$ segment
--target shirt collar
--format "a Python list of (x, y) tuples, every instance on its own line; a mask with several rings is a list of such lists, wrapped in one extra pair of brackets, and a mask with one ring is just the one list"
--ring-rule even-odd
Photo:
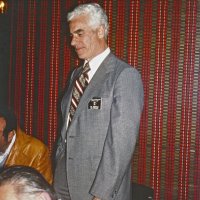
[(12, 147), (13, 146), (16, 139), (16, 133), (14, 130), (15, 133), (13, 137), (11, 142), (4, 153), (0, 155), (0, 160), (7, 156), (10, 152)]
[[(103, 52), (99, 54), (91, 60), (89, 62), (90, 67), (92, 70), (93, 66), (97, 67), (95, 66), (99, 67), (100, 65), (110, 52), (110, 48), (108, 48), (110, 47), (106, 48)], [(87, 61), (88, 62), (86, 59), (84, 65)]]
[[(99, 54), (91, 60), (89, 62), (90, 69), (91, 69), (89, 73), (89, 77), (91, 80), (91, 78), (97, 70), (103, 61), (108, 55), (111, 51), (109, 47), (108, 48), (103, 51), (103, 52)], [(86, 59), (84, 65), (87, 61), (88, 62)]]

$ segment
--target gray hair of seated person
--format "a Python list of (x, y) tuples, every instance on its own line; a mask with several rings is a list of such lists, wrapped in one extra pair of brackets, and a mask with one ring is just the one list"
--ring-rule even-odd
[(108, 18), (105, 12), (101, 6), (99, 4), (95, 3), (89, 3), (87, 4), (81, 4), (77, 6), (74, 10), (68, 13), (67, 18), (68, 22), (69, 22), (74, 18), (78, 16), (88, 14), (89, 16), (89, 23), (91, 27), (96, 28), (102, 25), (105, 29), (105, 38), (107, 38), (109, 29)]
[(3, 186), (12, 186), (15, 195), (17, 199), (24, 200), (35, 200), (38, 195), (44, 192), (48, 194), (51, 200), (57, 200), (56, 195), (53, 188), (38, 171), (30, 167), (22, 166), (12, 166), (3, 170), (0, 174), (0, 187)]

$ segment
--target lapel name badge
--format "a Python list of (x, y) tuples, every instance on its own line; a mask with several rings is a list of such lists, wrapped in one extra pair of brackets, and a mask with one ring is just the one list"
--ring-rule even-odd
[(88, 105), (88, 109), (93, 109), (97, 110), (101, 109), (101, 107), (102, 99), (98, 97), (94, 97), (89, 101)]

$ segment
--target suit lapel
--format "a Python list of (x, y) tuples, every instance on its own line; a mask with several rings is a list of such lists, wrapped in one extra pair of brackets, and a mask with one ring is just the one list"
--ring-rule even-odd
[(66, 136), (66, 131), (67, 119), (69, 111), (69, 107), (71, 102), (72, 92), (73, 86), (76, 79), (79, 75), (81, 71), (82, 67), (81, 67), (77, 69), (73, 72), (72, 76), (72, 80), (71, 80), (68, 88), (64, 96), (63, 97), (61, 104), (61, 109), (63, 118), (64, 122), (63, 120), (63, 125), (61, 133), (62, 138), (64, 139)]
[(71, 100), (72, 94), (72, 90), (75, 83), (75, 81), (81, 72), (82, 68), (81, 66), (80, 68), (79, 68), (75, 70), (73, 75), (71, 76), (73, 77), (71, 82), (70, 83), (66, 93), (63, 98), (62, 101), (62, 108), (61, 108), (63, 115), (64, 119), (68, 118), (67, 117), (67, 113), (69, 112), (69, 108)]

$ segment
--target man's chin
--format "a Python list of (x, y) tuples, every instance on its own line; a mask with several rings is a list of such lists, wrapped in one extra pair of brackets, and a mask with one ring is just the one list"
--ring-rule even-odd
[(86, 59), (84, 55), (82, 54), (78, 54), (76, 55), (80, 58), (78, 59), (84, 59), (85, 60)]

